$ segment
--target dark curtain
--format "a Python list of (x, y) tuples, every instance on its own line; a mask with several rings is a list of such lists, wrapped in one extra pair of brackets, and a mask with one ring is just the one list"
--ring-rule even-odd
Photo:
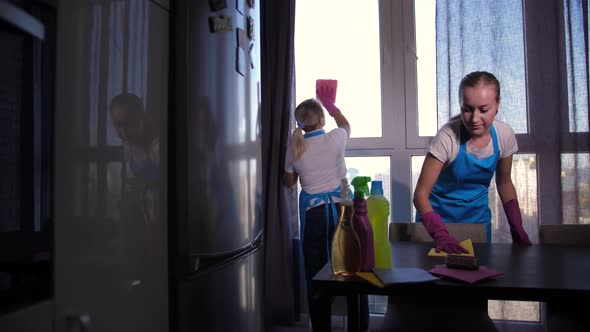
[(282, 181), (284, 166), (284, 158), (290, 131), (290, 119), (294, 95), (294, 38), (295, 0), (275, 0), (271, 1), (261, 1), (262, 67), (262, 109), (261, 114), (263, 178), (265, 219), (265, 287), (264, 293), (265, 313), (265, 323), (267, 327), (274, 325), (286, 325), (294, 321), (296, 308), (293, 247), (292, 242), (293, 234), (291, 217), (289, 211), (292, 200)]

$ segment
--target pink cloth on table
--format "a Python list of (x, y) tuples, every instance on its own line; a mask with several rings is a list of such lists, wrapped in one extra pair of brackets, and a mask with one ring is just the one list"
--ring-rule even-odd
[(432, 269), (428, 271), (432, 274), (439, 277), (444, 277), (469, 283), (475, 283), (480, 281), (489, 279), (493, 279), (504, 274), (503, 272), (499, 272), (486, 267), (487, 266), (479, 266), (479, 269), (474, 271), (457, 269), (450, 269), (444, 265), (437, 265)]

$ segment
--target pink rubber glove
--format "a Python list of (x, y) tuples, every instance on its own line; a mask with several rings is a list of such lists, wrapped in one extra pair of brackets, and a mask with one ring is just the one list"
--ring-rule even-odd
[(318, 98), (331, 116), (333, 116), (333, 113), (337, 111), (341, 111), (334, 105), (334, 100), (332, 96), (335, 96), (335, 92), (333, 88), (330, 88), (326, 86), (322, 86), (316, 89), (316, 94)]
[(336, 96), (338, 81), (334, 79), (317, 79), (316, 82), (316, 90), (317, 90), (323, 87), (327, 87), (333, 93), (327, 96), (331, 99), (335, 104), (336, 98)]
[(429, 211), (422, 216), (422, 221), (427, 231), (432, 237), (435, 241), (435, 250), (438, 254), (442, 250), (449, 254), (453, 254), (468, 253), (466, 249), (462, 247), (456, 239), (449, 234), (444, 225), (442, 218), (438, 214), (433, 211)]
[(503, 204), (504, 209), (508, 222), (510, 226), (510, 230), (513, 242), (513, 243), (517, 244), (521, 244), (530, 245), (532, 244), (523, 228), (522, 224), (522, 220), (521, 213), (517, 199), (513, 199)]

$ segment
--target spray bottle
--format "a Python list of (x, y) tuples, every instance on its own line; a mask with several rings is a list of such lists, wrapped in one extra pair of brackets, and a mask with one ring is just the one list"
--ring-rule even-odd
[(373, 230), (367, 214), (367, 203), (364, 197), (369, 195), (369, 188), (367, 184), (371, 181), (371, 177), (359, 176), (354, 178), (351, 182), (355, 189), (354, 196), (354, 209), (353, 224), (360, 241), (362, 262), (361, 271), (366, 272), (371, 272), (375, 264), (374, 239)]
[(376, 268), (388, 269), (392, 267), (391, 256), (391, 249), (389, 244), (388, 229), (388, 219), (390, 212), (390, 203), (383, 195), (382, 181), (372, 181), (371, 190), (371, 195), (367, 199), (368, 216), (373, 228), (374, 242), (375, 264)]

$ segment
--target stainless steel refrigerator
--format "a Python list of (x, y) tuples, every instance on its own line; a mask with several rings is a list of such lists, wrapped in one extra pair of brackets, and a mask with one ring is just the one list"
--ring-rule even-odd
[(172, 76), (169, 139), (169, 220), (171, 284), (170, 295), (172, 331), (262, 331), (263, 254), (262, 243), (263, 238), (260, 136), (260, 3), (251, 0), (199, 1), (177, 1), (174, 12)]
[(53, 0), (57, 14), (56, 91), (54, 171), (55, 195), (55, 282), (54, 293), (55, 331), (258, 331), (262, 329), (262, 248), (259, 104), (260, 61), (259, 3), (245, 0), (210, 1), (122, 0)]

